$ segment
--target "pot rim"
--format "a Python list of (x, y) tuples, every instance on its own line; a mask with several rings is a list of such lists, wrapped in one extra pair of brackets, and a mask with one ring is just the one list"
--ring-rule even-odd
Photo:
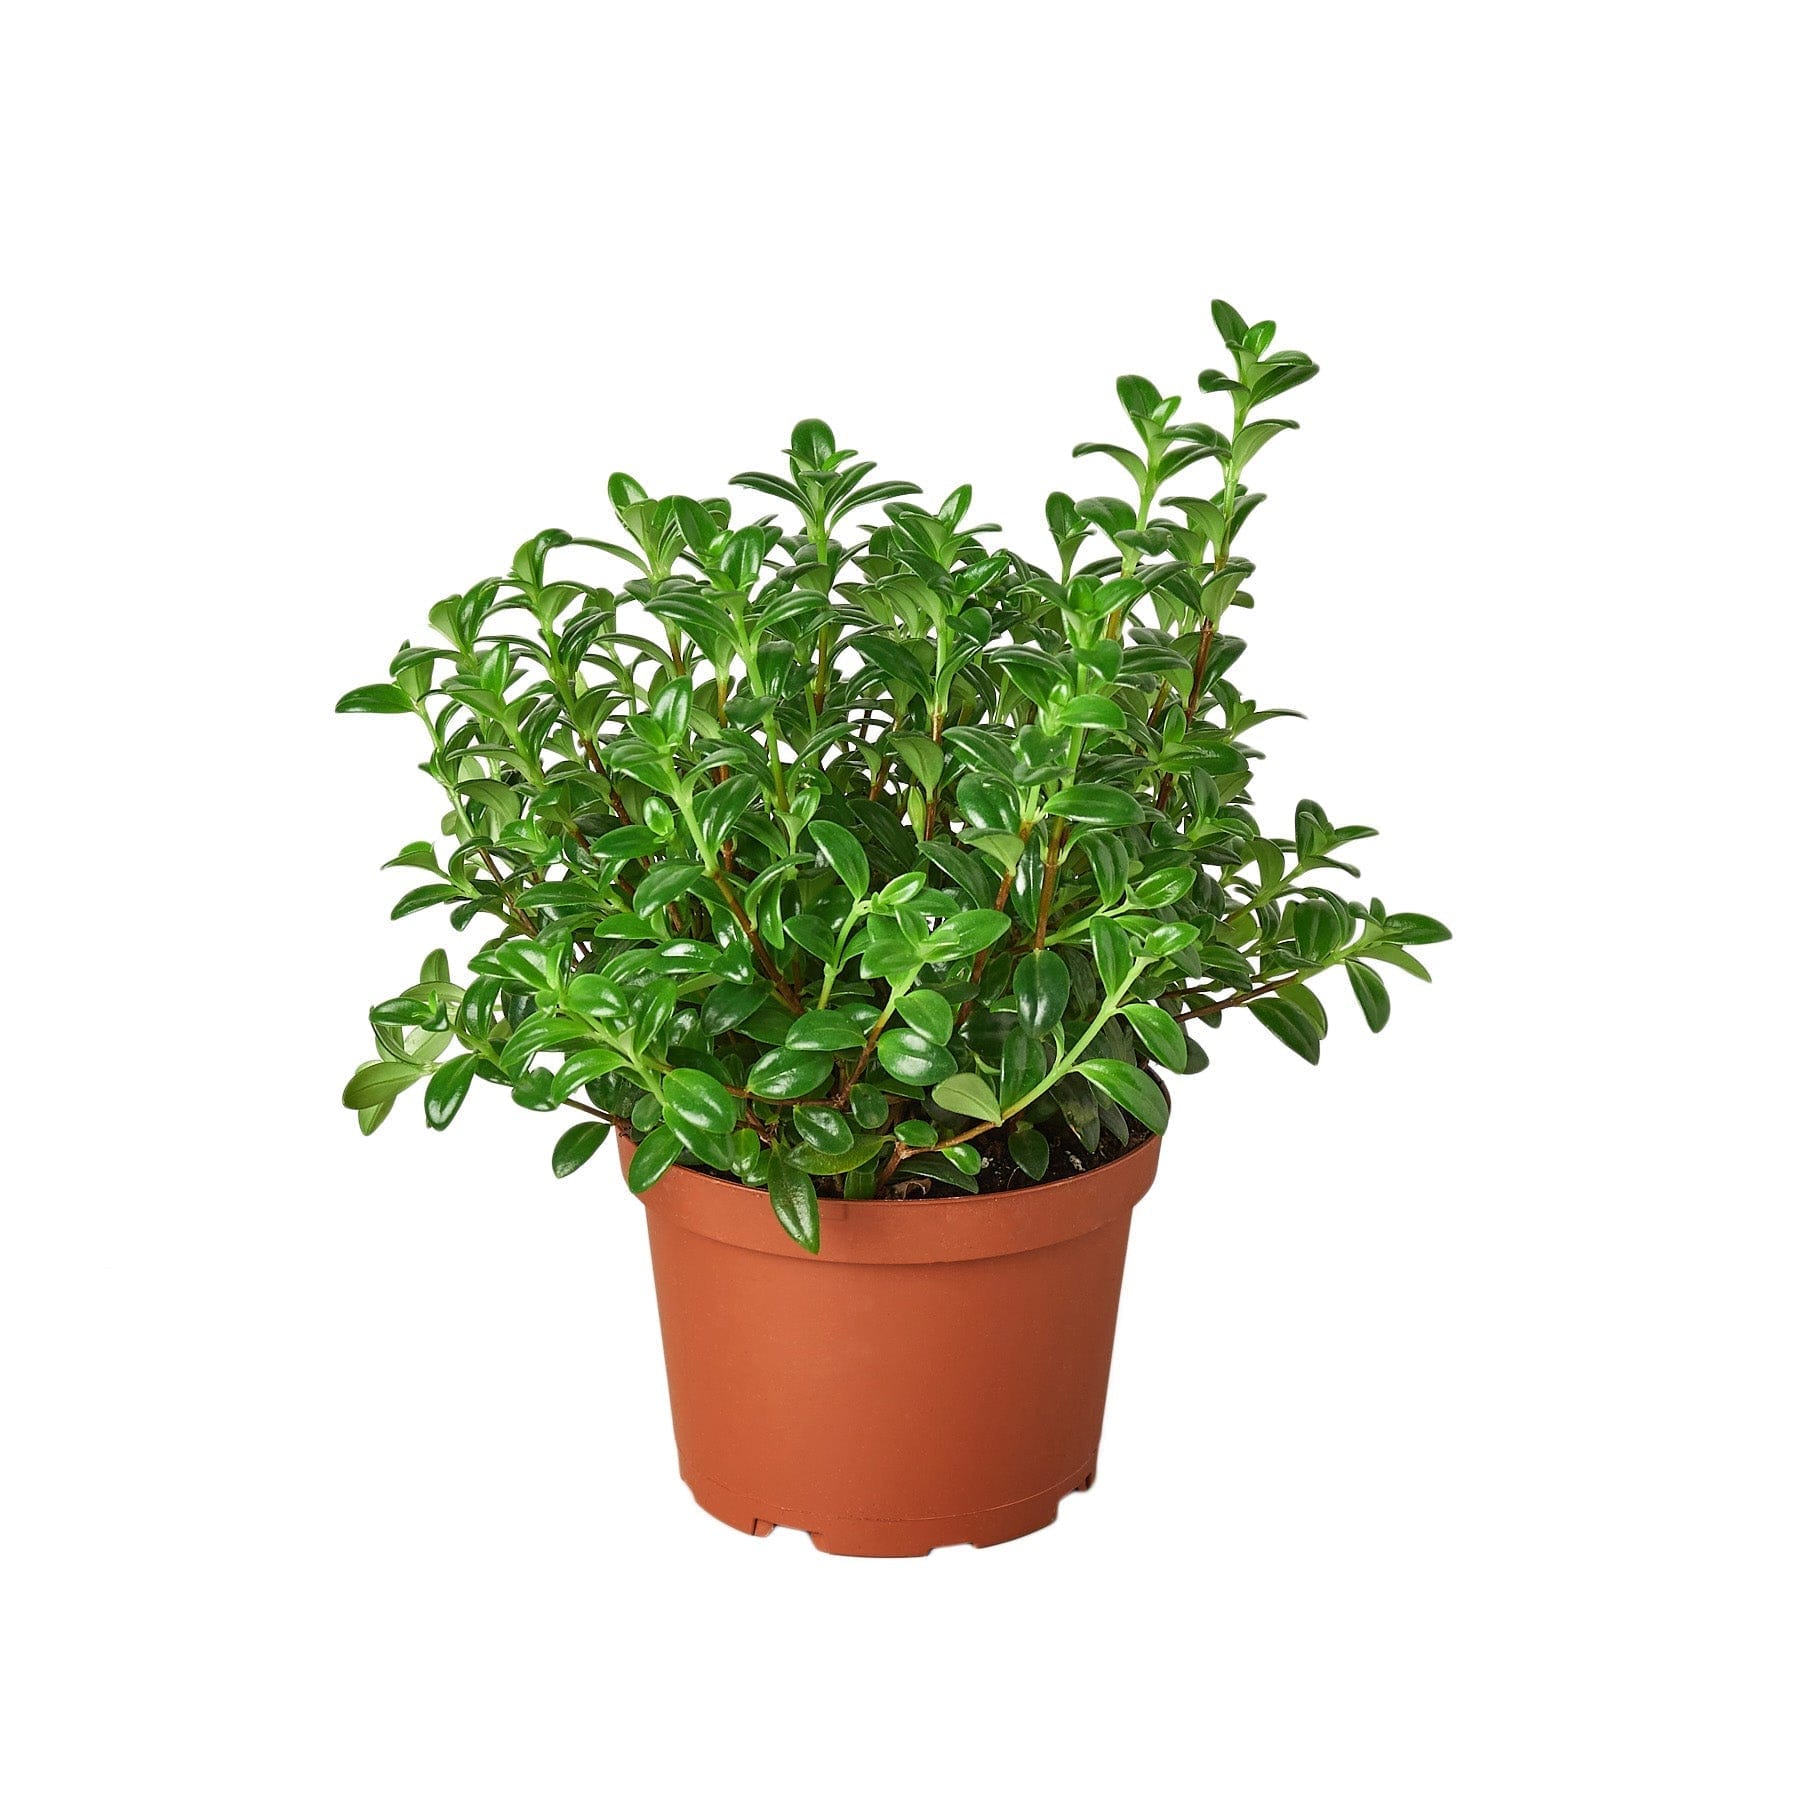
[[(1153, 1184), (1163, 1139), (1155, 1133), (1138, 1147), (1078, 1175), (998, 1192), (920, 1199), (820, 1199), (821, 1247), (816, 1256), (789, 1238), (774, 1218), (764, 1190), (680, 1164), (673, 1165), (640, 1197), (655, 1224), (664, 1223), (749, 1250), (825, 1263), (916, 1263), (971, 1260), (1046, 1247), (1099, 1229), (1127, 1215)], [(637, 1145), (626, 1133), (617, 1132), (621, 1162), (625, 1166)]]
[[(916, 1211), (922, 1208), (962, 1206), (971, 1202), (1002, 1199), (1020, 1200), (1039, 1195), (1051, 1195), (1091, 1182), (1113, 1168), (1121, 1169), (1160, 1145), (1165, 1134), (1151, 1134), (1143, 1143), (1082, 1173), (1047, 1182), (989, 1192), (903, 1199), (846, 1200), (834, 1197), (820, 1197), (820, 1208), (835, 1205), (862, 1210), (888, 1208)], [(658, 1181), (677, 1174), (728, 1191), (746, 1193), (766, 1198), (766, 1189), (751, 1186), (693, 1166), (677, 1163)], [(637, 1140), (621, 1130), (614, 1132), (620, 1144), (636, 1152)]]

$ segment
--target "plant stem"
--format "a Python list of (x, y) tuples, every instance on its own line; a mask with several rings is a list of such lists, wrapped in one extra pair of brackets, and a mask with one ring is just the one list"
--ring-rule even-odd
[[(902, 1163), (911, 1156), (958, 1145), (983, 1135), (1017, 1116), (1078, 1066), (1082, 1054), (1104, 1026), (1120, 1009), (1119, 1004), (1108, 998), (1085, 1033), (1058, 1058), (1043, 1080), (1003, 1112), (999, 1120), (981, 1121), (953, 1137), (917, 1149), (897, 1143), (893, 1155), (877, 1180), (878, 1193)], [(1132, 985), (1148, 964), (1144, 959), (1134, 959), (1133, 970), (1119, 990), (1122, 996), (1129, 994)]]
[(500, 896), (508, 914), (526, 935), (535, 937), (537, 933), (534, 925), (517, 907), (506, 885), (506, 881), (490, 853), (485, 847), (477, 847), (477, 854), (500, 889)]
[[(986, 967), (993, 952), (1011, 938), (1011, 920), (1006, 937), (984, 948), (977, 954), (971, 969), (971, 982), (978, 991)], [(992, 904), (992, 910), (1004, 913), (1016, 878), (1016, 868), (1004, 870)], [(960, 1030), (966, 1022), (975, 1002), (976, 995), (972, 993), (959, 1010), (956, 1020), (956, 1028)], [(1028, 841), (1034, 827), (1029, 826), (1021, 830), (1020, 837), (1022, 845)]]
[(1058, 817), (1054, 822), (1046, 849), (1034, 938), (1034, 949), (1042, 949), (1045, 943), (1061, 854), (1067, 831), (1067, 822)]
[(1229, 998), (1192, 1010), (1173, 1015), (1179, 1022), (1209, 1016), (1250, 1002), (1274, 992), (1300, 979), (1302, 973), (1296, 972), (1257, 986)]
[(715, 868), (710, 874), (739, 927), (744, 933), (783, 1005), (797, 1015), (805, 1010), (804, 1004), (789, 986), (777, 963), (753, 925), (733, 888), (729, 878), (722, 869)]
[[(1194, 665), (1193, 684), (1184, 709), (1184, 722), (1191, 727), (1203, 693), (1206, 669), (1214, 634), (1214, 623), (1209, 617), (1203, 623)], [(1158, 811), (1165, 811), (1173, 789), (1174, 775), (1171, 770), (1162, 777), (1155, 803)]]

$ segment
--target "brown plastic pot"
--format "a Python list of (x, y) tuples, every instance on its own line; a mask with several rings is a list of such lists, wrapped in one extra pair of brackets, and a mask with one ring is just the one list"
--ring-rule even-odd
[(821, 1202), (822, 1250), (812, 1257), (782, 1233), (764, 1193), (677, 1165), (644, 1195), (681, 1475), (704, 1510), (758, 1536), (779, 1525), (807, 1530), (818, 1549), (841, 1554), (907, 1557), (949, 1544), (995, 1545), (1052, 1524), (1063, 1496), (1089, 1486), (1094, 1477), (1131, 1211), (1153, 1182), (1161, 1140), (1156, 1140), (1079, 1177), (1012, 1192), (942, 1200)]

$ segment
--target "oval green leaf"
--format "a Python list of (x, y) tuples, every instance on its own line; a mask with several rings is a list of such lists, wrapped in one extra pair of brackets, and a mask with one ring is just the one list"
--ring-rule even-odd
[(1066, 964), (1054, 950), (1040, 948), (1021, 957), (1014, 971), (1013, 990), (1018, 1006), (1018, 1016), (1022, 1028), (1034, 1038), (1046, 1037), (1061, 1021), (1069, 998), (1070, 978)]
[(1139, 822), (1142, 810), (1136, 800), (1120, 790), (1095, 784), (1075, 784), (1061, 790), (1046, 803), (1045, 811), (1081, 825), (1123, 828)]
[(468, 1092), (475, 1074), (477, 1059), (474, 1054), (465, 1054), (451, 1059), (439, 1067), (428, 1083), (424, 1099), (425, 1116), (428, 1127), (439, 1130), (446, 1128), (455, 1116)]
[(1002, 1114), (998, 1099), (989, 1083), (980, 1075), (970, 1072), (961, 1072), (941, 1081), (933, 1088), (932, 1099), (944, 1110), (994, 1123), (1000, 1122)]
[(563, 1134), (554, 1146), (552, 1160), (553, 1175), (560, 1180), (586, 1164), (609, 1136), (610, 1126), (606, 1121), (584, 1121)]
[(634, 1194), (643, 1194), (675, 1163), (681, 1153), (682, 1145), (674, 1133), (665, 1126), (658, 1126), (647, 1134), (634, 1150), (627, 1173), (627, 1185)]
[(955, 1058), (918, 1031), (908, 1028), (889, 1028), (878, 1041), (877, 1054), (885, 1070), (896, 1079), (912, 1085), (927, 1086), (941, 1081), (956, 1072)]
[(1160, 1087), (1147, 1073), (1130, 1063), (1114, 1059), (1096, 1058), (1078, 1065), (1077, 1071), (1125, 1110), (1158, 1135), (1166, 1130), (1169, 1114), (1167, 1101)]
[(663, 1100), (665, 1111), (701, 1132), (723, 1134), (733, 1129), (738, 1122), (739, 1104), (714, 1077), (696, 1069), (676, 1068), (663, 1078)]
[(799, 1051), (784, 1046), (763, 1056), (750, 1069), (745, 1085), (752, 1094), (769, 1099), (798, 1099), (810, 1095), (826, 1082), (836, 1065), (830, 1054)]

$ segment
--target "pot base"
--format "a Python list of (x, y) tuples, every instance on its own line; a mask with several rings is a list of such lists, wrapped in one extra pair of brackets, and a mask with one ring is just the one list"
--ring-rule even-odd
[(1025, 1500), (985, 1511), (921, 1519), (896, 1520), (850, 1517), (808, 1518), (787, 1509), (751, 1499), (717, 1483), (684, 1472), (683, 1477), (700, 1507), (718, 1520), (748, 1534), (763, 1538), (777, 1526), (806, 1531), (817, 1550), (834, 1555), (895, 1558), (924, 1556), (935, 1548), (966, 1544), (979, 1548), (992, 1547), (1033, 1533), (1055, 1523), (1063, 1497), (1092, 1487), (1096, 1470), (1091, 1462), (1085, 1469)]

